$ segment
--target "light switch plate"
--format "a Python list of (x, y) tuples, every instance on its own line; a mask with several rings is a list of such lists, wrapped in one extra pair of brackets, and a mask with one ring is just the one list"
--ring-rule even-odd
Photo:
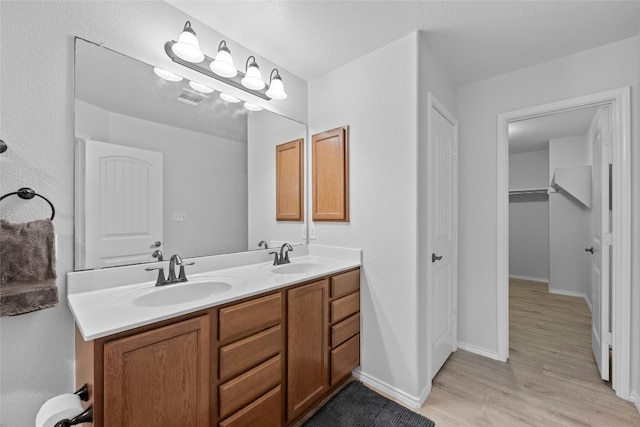
[(172, 216), (172, 221), (175, 222), (186, 222), (187, 220), (187, 212), (185, 211), (173, 211)]
[(309, 234), (309, 238), (312, 239), (316, 239), (316, 227), (314, 222), (310, 223)]

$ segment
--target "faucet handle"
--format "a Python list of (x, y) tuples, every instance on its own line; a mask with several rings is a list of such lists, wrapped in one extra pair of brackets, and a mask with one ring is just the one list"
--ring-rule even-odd
[(274, 256), (274, 260), (273, 265), (280, 265), (281, 263), (281, 261), (279, 257), (279, 253), (277, 251), (273, 251), (268, 253), (271, 255), (272, 253)]
[(184, 267), (187, 266), (193, 265), (196, 263), (194, 262), (184, 263), (184, 262), (178, 265), (180, 265), (179, 275), (177, 280), (180, 281), (186, 281), (188, 280), (186, 276), (185, 269)]
[(144, 271), (149, 271), (158, 270), (158, 274), (155, 287), (156, 286), (161, 286), (167, 283), (166, 282), (166, 281), (164, 273), (164, 268), (162, 267), (149, 267), (144, 269), (146, 270)]

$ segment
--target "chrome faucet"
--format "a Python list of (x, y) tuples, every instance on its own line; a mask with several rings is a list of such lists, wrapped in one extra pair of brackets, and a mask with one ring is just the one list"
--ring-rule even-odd
[(168, 281), (172, 283), (177, 282), (178, 280), (175, 273), (175, 267), (176, 265), (181, 266), (183, 266), (183, 262), (181, 257), (177, 254), (173, 254), (170, 259)]
[(293, 250), (292, 246), (288, 243), (284, 243), (281, 247), (280, 252), (273, 251), (268, 253), (274, 255), (274, 260), (273, 265), (278, 265), (290, 263), (288, 252)]
[(281, 247), (280, 252), (280, 262), (281, 264), (285, 264), (290, 263), (289, 257), (288, 255), (289, 251), (293, 251), (293, 250), (292, 246), (288, 243), (284, 243)]
[(264, 249), (269, 249), (267, 242), (263, 240), (262, 240), (258, 243), (258, 247), (261, 248), (263, 245), (264, 247)]
[[(158, 270), (158, 274), (155, 286), (161, 286), (183, 282), (188, 281), (184, 268), (187, 265), (194, 265), (194, 262), (189, 263), (185, 263), (182, 259), (178, 254), (173, 254), (170, 259), (168, 278), (165, 279), (164, 271), (164, 267), (155, 267), (145, 268), (146, 271)], [(180, 266), (179, 274), (176, 278), (175, 267)]]
[(155, 258), (157, 258), (157, 261), (160, 262), (164, 260), (163, 258), (163, 254), (161, 250), (157, 249), (152, 253), (152, 257)]

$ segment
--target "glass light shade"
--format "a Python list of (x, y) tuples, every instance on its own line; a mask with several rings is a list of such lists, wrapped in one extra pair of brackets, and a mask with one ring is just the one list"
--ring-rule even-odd
[(254, 61), (247, 69), (246, 75), (241, 80), (242, 85), (249, 89), (256, 90), (261, 90), (266, 86), (262, 78), (259, 68)]
[(249, 102), (245, 102), (244, 104), (244, 108), (250, 111), (256, 111), (254, 112), (260, 111), (264, 108), (262, 108), (254, 104)]
[(220, 97), (225, 101), (231, 103), (237, 103), (241, 101), (241, 100), (231, 95), (224, 93), (220, 93)]
[(204, 93), (211, 93), (215, 90), (203, 84), (194, 81), (190, 81), (189, 84), (193, 89), (199, 92)]
[(204, 61), (204, 54), (200, 49), (198, 39), (191, 29), (187, 30), (185, 25), (185, 29), (180, 36), (177, 43), (173, 44), (171, 49), (177, 56), (186, 61), (194, 63), (198, 63)]
[(165, 80), (173, 82), (178, 82), (184, 79), (180, 76), (160, 68), (156, 67), (154, 67), (154, 73), (158, 76)]
[(271, 81), (270, 88), (266, 91), (266, 95), (273, 99), (278, 100), (283, 100), (287, 98), (287, 94), (284, 89), (284, 86), (282, 80), (278, 74)]
[(226, 49), (219, 49), (215, 59), (210, 63), (210, 69), (215, 73), (223, 77), (231, 78), (236, 76), (238, 72), (234, 65), (230, 52)]

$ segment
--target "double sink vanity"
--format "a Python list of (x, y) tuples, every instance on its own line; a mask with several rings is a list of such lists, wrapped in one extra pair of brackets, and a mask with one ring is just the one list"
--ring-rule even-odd
[[(315, 135), (309, 145), (307, 125), (270, 111), (251, 112), (222, 96), (223, 84), (199, 93), (204, 76), (185, 68), (175, 79), (165, 79), (152, 64), (137, 60), (90, 41), (75, 38), (75, 271), (67, 275), (68, 302), (76, 322), (76, 384), (89, 386), (89, 403), (93, 405), (93, 425), (98, 427), (287, 426), (296, 423), (340, 385), (360, 362), (360, 250), (307, 245), (308, 221), (348, 222), (348, 165), (347, 126)], [(304, 196), (312, 178), (303, 171), (313, 150), (313, 194)], [(266, 246), (282, 248), (275, 255)], [(307, 201), (314, 213), (304, 211)]]
[(360, 250), (297, 245), (289, 264), (275, 265), (267, 250), (197, 258), (187, 271), (188, 281), (164, 286), (156, 286), (155, 273), (146, 271), (142, 265), (76, 272), (68, 274), (68, 301), (76, 321), (76, 383), (89, 385), (95, 426), (155, 425), (162, 426), (284, 426), (296, 422), (349, 377), (352, 370), (360, 363)]

